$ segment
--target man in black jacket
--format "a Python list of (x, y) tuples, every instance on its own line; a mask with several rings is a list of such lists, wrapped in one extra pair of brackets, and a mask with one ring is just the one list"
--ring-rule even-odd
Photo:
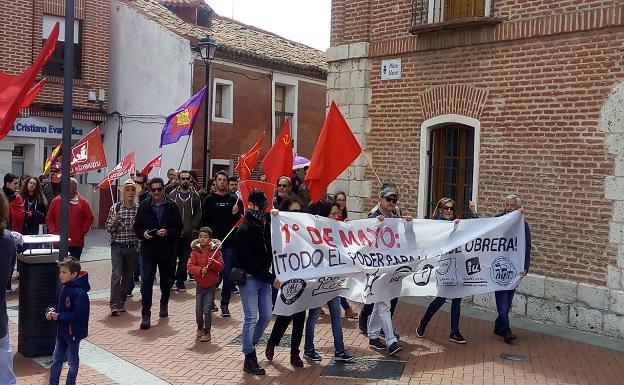
[(245, 355), (243, 371), (257, 375), (265, 375), (265, 370), (258, 365), (255, 348), (263, 334), (271, 319), (272, 311), (271, 285), (278, 288), (280, 284), (272, 271), (272, 252), (270, 232), (270, 226), (266, 218), (265, 209), (269, 202), (261, 190), (255, 189), (249, 195), (249, 206), (243, 222), (237, 232), (235, 242), (237, 256), (235, 265), (246, 272), (246, 283), (240, 287), (240, 293), (244, 314), (244, 320), (241, 338), (242, 342), (242, 350)]
[(141, 285), (142, 303), (142, 319), (140, 329), (149, 329), (150, 324), (153, 284), (157, 267), (159, 271), (161, 296), (159, 317), (168, 317), (168, 304), (171, 286), (170, 277), (171, 267), (175, 258), (175, 246), (182, 230), (182, 222), (177, 205), (164, 194), (164, 181), (160, 178), (153, 178), (148, 185), (150, 189), (150, 197), (140, 204), (133, 227), (138, 237), (142, 240), (141, 251), (143, 262), (144, 280)]
[(235, 230), (233, 228), (240, 217), (242, 210), (238, 203), (239, 201), (236, 195), (229, 192), (228, 187), (228, 175), (223, 171), (219, 171), (216, 175), (215, 179), (217, 187), (217, 191), (211, 194), (206, 197), (202, 206), (202, 216), (200, 227), (207, 226), (213, 230), (214, 238), (222, 241), (222, 252), (224, 264), (224, 268), (221, 274), (223, 280), (223, 284), (221, 294), (221, 307), (222, 317), (230, 317), (229, 304), (233, 286), (228, 278), (236, 258), (234, 247)]

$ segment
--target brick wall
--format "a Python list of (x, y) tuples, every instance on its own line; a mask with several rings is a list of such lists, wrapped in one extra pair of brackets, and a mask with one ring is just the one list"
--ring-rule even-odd
[(356, 42), (369, 41), (371, 22), (370, 10), (372, 0), (333, 0), (332, 5), (332, 17), (331, 21), (332, 27), (332, 31), (330, 41), (332, 46)]
[[(78, 10), (77, 15), (83, 18), (83, 47), (82, 78), (75, 80), (73, 94), (75, 107), (93, 108), (100, 109), (105, 113), (108, 103), (91, 103), (87, 101), (88, 91), (96, 91), (103, 88), (108, 96), (108, 72), (110, 31), (110, 6), (107, 2), (89, 1), (84, 4), (80, 0), (77, 5), (84, 8)], [(12, 74), (20, 73), (31, 63), (41, 48), (42, 42), (41, 36), (44, 2), (40, 0), (15, 0), (7, 3), (4, 7), (0, 21), (3, 26), (3, 39), (0, 39), (0, 49), (3, 53), (0, 63), (0, 71)], [(35, 103), (41, 103), (62, 105), (63, 84), (62, 79), (49, 77), (46, 85)]]

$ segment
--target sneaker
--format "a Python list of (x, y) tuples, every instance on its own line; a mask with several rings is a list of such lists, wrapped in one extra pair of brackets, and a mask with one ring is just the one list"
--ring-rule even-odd
[(219, 309), (214, 303), (211, 310), (213, 312), (218, 312), (219, 310)]
[(185, 292), (186, 290), (185, 283), (183, 282), (179, 282), (181, 283), (176, 283), (176, 288), (178, 292)]
[(369, 339), (369, 347), (376, 350), (385, 350), (386, 348), (385, 344), (378, 338), (374, 338), (376, 339)]
[(201, 338), (204, 334), (204, 330), (200, 327), (199, 326), (196, 332), (196, 336), (197, 338)]
[(402, 350), (402, 348), (399, 344), (398, 342), (395, 342), (388, 347), (389, 354), (390, 356), (394, 356), (397, 353)]
[(516, 335), (515, 335), (510, 332), (508, 334), (504, 336), (504, 342), (508, 344), (511, 344), (513, 340), (515, 340), (517, 338)]
[(345, 310), (345, 318), (350, 319), (358, 319), (358, 313), (357, 313), (350, 308), (349, 308)]
[(118, 304), (118, 309), (119, 313), (126, 312), (126, 309), (124, 304), (120, 304), (119, 306)]
[(229, 310), (228, 305), (222, 305), (221, 310), (221, 316), (224, 317), (230, 317), (231, 314), (230, 314)]
[(168, 317), (168, 307), (165, 305), (161, 305), (160, 308), (159, 313), (159, 317), (164, 318)]
[(421, 321), (420, 321), (416, 331), (416, 335), (420, 338), (423, 338), (425, 334), (426, 324), (425, 324)]
[(240, 288), (239, 290), (238, 286), (234, 285), (231, 290), (231, 293), (234, 294), (240, 294)]
[(319, 362), (323, 359), (322, 358), (315, 349), (311, 349), (313, 350), (305, 351), (303, 355), (303, 357), (312, 361)]
[(145, 330), (149, 329), (150, 327), (150, 317), (148, 316), (143, 316), (142, 320), (140, 324), (140, 329)]
[(209, 331), (205, 331), (201, 337), (200, 338), (200, 342), (207, 342), (211, 341), (211, 333)]
[(111, 316), (115, 317), (119, 315), (119, 310), (117, 306), (116, 305), (112, 305), (110, 311)]
[(460, 344), (466, 344), (467, 342), (464, 337), (463, 337), (459, 331), (455, 332), (451, 332), (449, 338), (450, 341)]
[(188, 277), (189, 277), (189, 281), (195, 281), (195, 279), (193, 275), (189, 274)]
[(335, 354), (334, 359), (336, 361), (351, 361), (355, 359), (355, 357), (346, 351), (343, 351), (345, 352)]

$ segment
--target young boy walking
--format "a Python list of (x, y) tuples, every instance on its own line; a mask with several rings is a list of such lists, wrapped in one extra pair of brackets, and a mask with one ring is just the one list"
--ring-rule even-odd
[(213, 233), (209, 227), (201, 227), (198, 235), (198, 239), (191, 242), (191, 247), (192, 251), (187, 266), (188, 272), (195, 277), (196, 285), (196, 305), (197, 337), (199, 337), (201, 342), (207, 342), (211, 340), (211, 333), (212, 309), (217, 286), (219, 282), (219, 273), (223, 270), (224, 266), (220, 246), (220, 240), (212, 240)]
[(81, 271), (80, 262), (73, 257), (69, 257), (59, 263), (59, 277), (62, 285), (56, 309), (52, 308), (46, 311), (46, 319), (52, 321), (58, 321), (57, 335), (50, 372), (49, 385), (58, 385), (63, 363), (66, 356), (69, 365), (69, 369), (65, 385), (75, 385), (79, 366), (79, 345), (81, 340), (88, 336), (89, 305), (89, 298), (87, 293), (90, 289), (87, 273)]

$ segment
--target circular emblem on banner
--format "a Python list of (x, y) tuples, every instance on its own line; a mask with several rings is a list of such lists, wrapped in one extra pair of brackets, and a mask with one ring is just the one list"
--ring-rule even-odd
[(493, 281), (497, 284), (501, 286), (507, 286), (516, 276), (517, 272), (515, 267), (509, 258), (505, 256), (499, 256), (492, 262), (490, 270), (490, 274)]
[(281, 292), (280, 297), (283, 302), (287, 305), (291, 305), (298, 300), (301, 296), (306, 286), (306, 282), (302, 279), (292, 279), (285, 282), (281, 284)]

